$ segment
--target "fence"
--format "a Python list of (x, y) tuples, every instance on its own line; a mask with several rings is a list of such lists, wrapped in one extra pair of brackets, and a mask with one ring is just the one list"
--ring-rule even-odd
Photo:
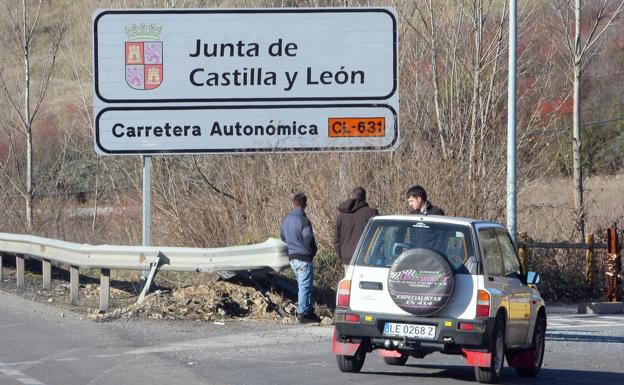
[[(17, 287), (25, 287), (24, 273), (25, 269), (25, 255), (42, 261), (43, 289), (51, 289), (51, 262), (63, 263), (70, 266), (70, 303), (77, 304), (79, 293), (79, 268), (100, 268), (100, 311), (108, 311), (110, 294), (110, 270), (151, 270), (150, 278), (156, 268), (167, 271), (190, 272), (208, 272), (270, 269), (279, 271), (289, 266), (286, 245), (281, 240), (270, 238), (265, 242), (253, 245), (203, 249), (199, 248), (188, 248), (98, 245), (79, 244), (27, 235), (0, 233), (0, 252), (15, 254)], [(2, 280), (2, 254), (0, 254), (0, 280)]]
[[(607, 242), (595, 242), (594, 235), (585, 235), (585, 243), (549, 242), (530, 242), (526, 234), (520, 234), (519, 257), (525, 272), (530, 262), (528, 256), (528, 250), (533, 249), (562, 250), (585, 250), (584, 259), (582, 263), (583, 274), (585, 283), (592, 290), (597, 283), (596, 275), (597, 271), (604, 272), (604, 281), (607, 292), (606, 296), (608, 301), (617, 302), (621, 301), (621, 292), (619, 286), (622, 275), (622, 269), (620, 257), (620, 252), (622, 240), (622, 231), (614, 227), (607, 229)], [(603, 258), (597, 260), (597, 254), (602, 254)]]

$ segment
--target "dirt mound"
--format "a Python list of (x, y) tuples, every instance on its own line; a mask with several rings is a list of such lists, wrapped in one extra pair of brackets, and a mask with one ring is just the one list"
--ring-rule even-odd
[(94, 314), (89, 317), (100, 320), (108, 320), (120, 318), (143, 317), (155, 319), (175, 319), (215, 321), (230, 318), (248, 318), (268, 320), (276, 320), (294, 315), (295, 305), (280, 296), (268, 292), (264, 295), (255, 288), (223, 281), (218, 281), (208, 284), (201, 284), (175, 289), (159, 289), (148, 295), (141, 304), (131, 304), (108, 313)]
[[(296, 310), (296, 282), (278, 274), (254, 277), (242, 275), (234, 275), (226, 280), (215, 275), (206, 275), (201, 283), (184, 286), (179, 282), (172, 281), (163, 276), (141, 304), (136, 303), (141, 288), (135, 281), (111, 281), (110, 294), (110, 312), (99, 312), (100, 289), (98, 279), (84, 275), (80, 276), (79, 296), (77, 304), (69, 305), (69, 296), (70, 286), (67, 272), (53, 269), (52, 290), (41, 289), (42, 275), (28, 271), (25, 277), (25, 287), (21, 289), (16, 288), (15, 270), (4, 267), (3, 278), (0, 282), (0, 290), (14, 293), (34, 301), (43, 302), (97, 321), (111, 321), (117, 319), (142, 318), (180, 320), (219, 321), (244, 318), (283, 323), (294, 323)], [(331, 324), (331, 309), (323, 302), (314, 304), (317, 312), (323, 319), (325, 324)]]

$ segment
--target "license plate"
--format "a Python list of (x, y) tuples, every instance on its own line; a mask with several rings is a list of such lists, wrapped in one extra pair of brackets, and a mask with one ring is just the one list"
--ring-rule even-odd
[(393, 336), (413, 338), (428, 339), (435, 339), (436, 331), (436, 326), (429, 325), (396, 323), (386, 322), (385, 325), (383, 334), (386, 336)]

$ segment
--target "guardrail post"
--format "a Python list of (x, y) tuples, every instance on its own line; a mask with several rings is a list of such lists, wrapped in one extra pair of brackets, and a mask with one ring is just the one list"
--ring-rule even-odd
[(79, 267), (75, 266), (70, 266), (70, 304), (77, 304), (79, 296)]
[(110, 269), (101, 269), (100, 280), (100, 312), (107, 312), (109, 309), (110, 287)]
[(51, 262), (47, 260), (43, 259), (42, 261), (43, 283), (42, 285), (44, 290), (50, 290), (51, 288)]
[(520, 241), (520, 245), (518, 249), (519, 258), (522, 269), (522, 271), (526, 273), (528, 271), (527, 268), (528, 264), (527, 257), (527, 247), (526, 245), (528, 241), (528, 234), (525, 232), (521, 233), (520, 233), (519, 239)]
[(587, 247), (585, 253), (585, 273), (586, 281), (589, 286), (593, 288), (595, 282), (594, 273), (594, 248), (593, 250), (594, 236), (591, 234), (585, 234), (585, 243)]
[(16, 279), (17, 287), (20, 288), (24, 288), (25, 286), (25, 260), (23, 256), (21, 255), (16, 254), (15, 258), (16, 260), (16, 274), (17, 272)]

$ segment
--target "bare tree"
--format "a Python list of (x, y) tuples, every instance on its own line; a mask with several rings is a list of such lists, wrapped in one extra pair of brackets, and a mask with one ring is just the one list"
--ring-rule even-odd
[(415, 3), (416, 13), (420, 16), (416, 20), (405, 19), (420, 38), (419, 42), (426, 47), (431, 74), (433, 114), (432, 120), (437, 133), (435, 140), (440, 149), (442, 161), (453, 163), (468, 180), (469, 202), (478, 199), (480, 180), (498, 175), (498, 170), (493, 176), (491, 167), (501, 163), (488, 164), (486, 153), (499, 146), (489, 145), (496, 142), (496, 132), (499, 128), (505, 93), (505, 74), (500, 62), (504, 59), (506, 6), (494, 11), (492, 1), (475, 0), (470, 2), (437, 2)]
[[(569, 60), (573, 75), (573, 120), (572, 135), (573, 169), (574, 203), (576, 227), (579, 232), (580, 241), (583, 241), (585, 233), (585, 223), (586, 215), (583, 194), (583, 183), (582, 166), (580, 154), (582, 148), (580, 129), (581, 125), (580, 100), (580, 88), (582, 75), (590, 63), (593, 55), (593, 50), (604, 34), (611, 26), (621, 13), (624, 5), (624, 0), (618, 2), (607, 0), (601, 0), (597, 3), (594, 12), (590, 14), (589, 29), (586, 35), (582, 37), (582, 15), (583, 5), (581, 0), (557, 0), (552, 0), (552, 4), (561, 22), (561, 27), (569, 54)], [(574, 14), (574, 32), (570, 29), (572, 13)]]
[[(33, 226), (33, 204), (35, 193), (33, 185), (33, 125), (47, 92), (51, 76), (54, 68), (65, 28), (63, 23), (49, 29), (49, 32), (41, 28), (40, 21), (41, 12), (44, 5), (43, 0), (39, 0), (35, 6), (30, 5), (26, 0), (22, 0), (21, 4), (13, 10), (8, 1), (4, 2), (6, 21), (10, 26), (12, 52), (21, 59), (22, 65), (8, 68), (0, 68), (0, 89), (8, 101), (17, 118), (18, 123), (15, 127), (22, 136), (26, 145), (26, 158), (25, 181), (12, 181), (13, 184), (25, 200), (27, 232), (32, 232)], [(41, 52), (34, 49), (34, 42), (40, 37), (49, 41), (48, 51)], [(35, 78), (33, 69), (33, 56), (36, 52), (37, 56), (38, 73)], [(39, 86), (33, 86), (35, 79), (39, 82)], [(17, 86), (12, 88), (11, 83)]]

